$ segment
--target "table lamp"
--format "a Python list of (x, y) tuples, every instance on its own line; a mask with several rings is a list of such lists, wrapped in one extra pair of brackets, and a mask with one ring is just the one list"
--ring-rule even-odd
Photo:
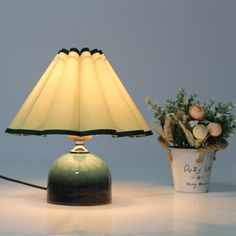
[(58, 158), (53, 164), (49, 172), (47, 190), (47, 201), (54, 204), (73, 205), (92, 205), (107, 204), (111, 202), (111, 175), (109, 169), (104, 161), (98, 157), (90, 153), (84, 146), (84, 141), (89, 140), (92, 135), (111, 135), (114, 137), (121, 137), (125, 136), (134, 137), (140, 137), (152, 134), (144, 119), (102, 51), (95, 49), (91, 50), (84, 48), (80, 51), (74, 47), (69, 50), (64, 49), (60, 50), (48, 67), (6, 130), (7, 133), (16, 134), (21, 136), (30, 135), (45, 135), (60, 134), (69, 135), (69, 138), (75, 140), (75, 145), (69, 153)]

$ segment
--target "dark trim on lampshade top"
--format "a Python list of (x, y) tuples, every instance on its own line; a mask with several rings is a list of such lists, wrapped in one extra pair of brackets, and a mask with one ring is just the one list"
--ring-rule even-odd
[(96, 53), (100, 53), (98, 49), (94, 49), (90, 51), (91, 55), (95, 54)]
[(63, 53), (68, 54), (66, 55), (70, 54), (68, 53), (72, 51), (78, 53), (80, 55), (84, 52), (90, 52), (91, 56), (92, 55), (96, 53), (98, 53), (103, 54), (102, 50), (99, 50), (95, 48), (91, 50), (88, 48), (87, 47), (83, 48), (80, 50), (74, 47), (72, 48), (69, 50), (68, 50), (64, 48), (59, 51), (58, 54), (62, 52)]
[(65, 48), (61, 49), (58, 53), (58, 54), (62, 52), (66, 54), (68, 54), (70, 52), (66, 49)]
[(82, 53), (87, 51), (90, 52), (90, 49), (86, 47), (85, 47), (80, 50), (81, 55)]
[(71, 53), (72, 51), (75, 52), (80, 55), (80, 51), (76, 48), (71, 48), (70, 51)]
[(71, 135), (83, 136), (90, 135), (111, 135), (115, 137), (123, 137), (127, 136), (132, 137), (137, 137), (148, 136), (153, 134), (152, 131), (148, 130), (150, 131), (139, 130), (127, 131), (117, 132), (116, 130), (108, 129), (102, 129), (94, 130), (82, 131), (62, 130), (53, 130), (55, 129), (49, 130), (41, 130), (43, 131), (37, 130), (19, 129), (15, 129), (7, 128), (5, 131), (6, 133), (24, 135), (39, 135), (39, 136), (56, 134)]

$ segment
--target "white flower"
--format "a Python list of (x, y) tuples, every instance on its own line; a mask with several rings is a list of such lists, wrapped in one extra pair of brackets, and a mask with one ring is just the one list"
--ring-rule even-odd
[(191, 128), (192, 128), (197, 125), (198, 125), (199, 121), (197, 120), (192, 120), (188, 122), (190, 123), (189, 124)]
[(223, 115), (221, 113), (217, 113), (216, 116), (216, 118), (221, 118)]

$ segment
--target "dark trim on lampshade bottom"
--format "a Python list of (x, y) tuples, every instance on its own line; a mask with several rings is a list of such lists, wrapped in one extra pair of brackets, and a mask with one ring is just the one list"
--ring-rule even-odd
[(79, 136), (94, 135), (111, 135), (115, 137), (123, 137), (127, 136), (132, 137), (139, 137), (148, 136), (153, 134), (152, 131), (148, 130), (150, 131), (139, 130), (127, 131), (117, 132), (116, 130), (108, 129), (102, 129), (94, 130), (82, 131), (62, 130), (58, 130), (54, 129), (50, 130), (41, 130), (43, 131), (37, 130), (19, 129), (15, 129), (7, 128), (5, 131), (6, 133), (22, 135), (37, 135), (41, 136), (46, 135), (60, 134), (67, 135), (75, 135)]

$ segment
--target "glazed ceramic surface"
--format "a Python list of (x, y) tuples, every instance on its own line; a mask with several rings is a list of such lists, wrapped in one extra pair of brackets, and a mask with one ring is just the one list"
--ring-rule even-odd
[(58, 158), (53, 164), (49, 172), (48, 181), (48, 190), (47, 199), (49, 203), (61, 204), (70, 205), (88, 205), (107, 204), (111, 202), (111, 175), (109, 170), (106, 164), (103, 160), (98, 157), (94, 155), (89, 153), (83, 154), (68, 153)]

